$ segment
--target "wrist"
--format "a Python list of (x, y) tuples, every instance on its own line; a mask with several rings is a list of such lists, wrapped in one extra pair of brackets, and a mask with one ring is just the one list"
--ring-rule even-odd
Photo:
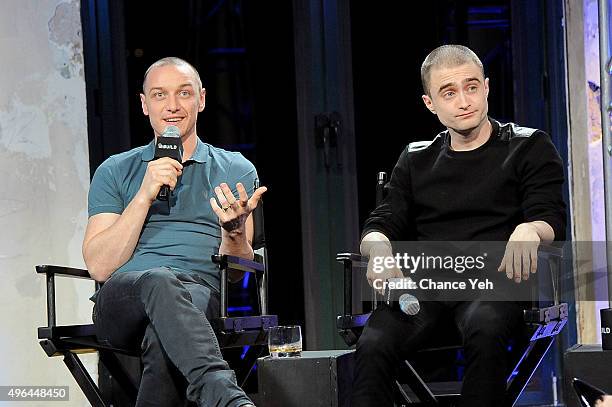
[(247, 239), (245, 239), (234, 237), (232, 238), (223, 236), (219, 250), (219, 254), (224, 254), (231, 255), (252, 260), (254, 256), (252, 248)]
[(517, 225), (516, 229), (519, 230), (528, 230), (533, 231), (537, 233), (538, 231), (537, 227), (531, 222), (527, 222)]
[(141, 191), (143, 190), (139, 190), (135, 196), (134, 195), (133, 201), (136, 205), (150, 207), (153, 203), (155, 201), (156, 197), (151, 198), (147, 196)]
[(389, 254), (393, 251), (391, 243), (387, 237), (383, 234), (379, 232), (374, 231), (366, 234), (363, 238), (360, 243), (360, 252), (363, 256), (382, 255)]
[(365, 254), (369, 257), (393, 257), (393, 252), (392, 247), (386, 242), (376, 242), (369, 247), (369, 251)]
[(521, 224), (520, 224), (515, 228), (515, 232), (521, 237), (521, 240), (532, 240), (536, 238), (541, 241), (545, 239), (542, 237), (542, 232), (537, 225), (533, 222), (526, 222)]

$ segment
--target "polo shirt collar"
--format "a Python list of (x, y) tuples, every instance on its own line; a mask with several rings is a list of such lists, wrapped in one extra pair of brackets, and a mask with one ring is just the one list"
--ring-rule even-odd
[(142, 161), (148, 162), (154, 159), (155, 147), (155, 138), (147, 145), (146, 145), (142, 152), (141, 159), (142, 157)]
[[(200, 163), (205, 163), (208, 153), (208, 146), (197, 136), (196, 143), (196, 147), (194, 152), (192, 156), (188, 161), (194, 161)], [(141, 155), (142, 161), (148, 162), (154, 159), (155, 149), (155, 138), (149, 144), (145, 146), (143, 150)]]
[(196, 139), (196, 148), (189, 161), (194, 161), (199, 163), (203, 163), (207, 161), (206, 160), (208, 155), (208, 145), (201, 141), (201, 140), (198, 136)]

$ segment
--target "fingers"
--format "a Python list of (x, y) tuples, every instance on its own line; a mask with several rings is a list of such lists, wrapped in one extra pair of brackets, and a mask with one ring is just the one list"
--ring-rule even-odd
[(515, 250), (513, 253), (513, 260), (512, 264), (513, 268), (513, 276), (514, 280), (516, 283), (520, 283), (521, 279), (521, 278), (522, 256), (520, 251)]
[(248, 195), (246, 190), (242, 183), (237, 183), (236, 188), (239, 198), (237, 199), (227, 183), (223, 183), (219, 185), (221, 186), (215, 188), (215, 193), (223, 210), (236, 205), (240, 207), (245, 207), (248, 205), (249, 201)]
[(222, 183), (214, 189), (215, 196), (209, 199), (212, 210), (218, 218), (222, 227), (226, 230), (230, 232), (239, 228), (244, 227), (246, 221), (250, 213), (256, 208), (261, 196), (267, 189), (263, 187), (258, 188), (253, 194), (250, 200), (248, 194), (242, 183), (237, 183), (236, 188), (238, 199), (236, 199), (236, 195), (232, 192), (227, 183)]
[(236, 188), (238, 195), (238, 200), (229, 187), (227, 183), (223, 183), (215, 189), (215, 194), (222, 209), (226, 210), (231, 207), (236, 210), (240, 208), (247, 208), (246, 212), (250, 212), (256, 208), (263, 194), (267, 191), (267, 187), (261, 187), (256, 189), (250, 199), (249, 199), (247, 191), (242, 183), (237, 183)]
[(163, 170), (158, 170), (155, 175), (154, 179), (162, 185), (168, 185), (171, 190), (174, 190), (178, 181), (178, 175), (175, 170), (165, 169)]
[(160, 169), (165, 168), (174, 168), (177, 172), (182, 173), (183, 167), (183, 165), (177, 161), (171, 158), (167, 157), (163, 157), (150, 162), (149, 165), (151, 167), (155, 167)]
[(508, 279), (513, 279), (514, 271), (513, 263), (514, 257), (514, 253), (512, 249), (507, 249), (506, 255), (504, 256), (505, 262), (505, 267), (504, 265), (506, 275)]
[(221, 185), (214, 188), (215, 194), (222, 210), (225, 211), (230, 208), (232, 204), (236, 202), (236, 200), (233, 194), (226, 183), (222, 183)]
[(226, 183), (222, 183), (221, 185), (220, 183), (220, 189), (221, 189), (226, 200), (231, 207), (236, 201), (236, 196), (235, 198), (234, 194)]
[(522, 260), (522, 268), (521, 272), (523, 281), (524, 280), (528, 280), (531, 267), (531, 254), (528, 248), (527, 248), (520, 253)]
[(373, 265), (373, 259), (371, 256), (368, 261), (368, 265), (366, 274), (366, 278), (370, 287), (374, 288), (374, 281), (381, 278), (381, 271), (375, 269)]
[(384, 275), (377, 274), (373, 276), (367, 276), (368, 284), (378, 293), (382, 295), (384, 295), (384, 287), (383, 282), (387, 280)]
[(177, 161), (166, 157), (149, 162), (147, 165), (147, 169), (141, 185), (141, 190), (152, 203), (155, 200), (158, 193), (163, 185), (167, 185), (172, 191), (177, 187), (178, 178), (182, 173), (183, 166)]
[(258, 187), (254, 192), (250, 199), (248, 200), (248, 204), (252, 211), (253, 210), (257, 207), (257, 206), (263, 194), (267, 191), (267, 187)]
[(523, 280), (528, 280), (530, 275), (537, 272), (537, 257), (538, 245), (529, 243), (525, 244), (508, 243), (504, 255), (498, 270), (500, 272), (505, 272), (508, 279), (513, 279), (516, 283), (520, 283)]
[(219, 206), (216, 199), (214, 198), (210, 198), (210, 203), (211, 207), (218, 218), (222, 219), (225, 215), (225, 211)]
[(506, 250), (499, 266), (498, 267), (498, 272), (506, 272), (506, 260), (508, 253), (507, 255), (508, 250), (506, 248)]
[(241, 207), (243, 207), (247, 206), (248, 202), (248, 195), (246, 190), (242, 183), (237, 183), (236, 186), (237, 191), (239, 196), (239, 198), (238, 202)]
[(369, 284), (375, 291), (381, 295), (384, 295), (385, 289), (387, 283), (390, 279), (399, 278), (403, 278), (404, 275), (401, 269), (397, 267), (386, 267), (382, 269), (376, 267), (373, 259), (375, 258), (371, 255), (368, 261), (368, 268), (366, 274), (366, 278)]
[(537, 265), (538, 261), (537, 262), (538, 252), (538, 247), (536, 246), (531, 248), (530, 253), (531, 266), (530, 270), (532, 274), (536, 273), (537, 269)]

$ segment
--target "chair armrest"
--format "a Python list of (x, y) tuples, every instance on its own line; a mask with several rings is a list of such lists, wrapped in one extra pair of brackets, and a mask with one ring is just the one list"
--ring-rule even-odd
[(368, 261), (368, 257), (359, 254), (344, 252), (346, 253), (338, 253), (335, 260), (343, 264), (343, 280), (344, 301), (343, 307), (344, 311), (344, 315), (348, 315), (352, 314), (352, 274), (354, 268), (363, 268), (367, 267)]
[(369, 257), (354, 253), (350, 253), (337, 253), (336, 257), (336, 261), (343, 263), (349, 262), (355, 266), (366, 267), (368, 262)]
[(55, 289), (55, 277), (56, 275), (74, 278), (81, 278), (93, 281), (87, 270), (73, 268), (61, 266), (49, 265), (37, 265), (35, 267), (37, 274), (43, 274), (46, 276), (47, 298), (47, 328), (51, 328), (56, 327)]
[(216, 254), (211, 257), (211, 258), (214, 263), (218, 264), (220, 268), (224, 268), (228, 270), (233, 270), (258, 274), (264, 273), (265, 269), (264, 264), (251, 260), (242, 258), (237, 256)]
[(40, 274), (45, 274), (58, 275), (79, 278), (92, 279), (92, 278), (87, 270), (68, 267), (63, 266), (47, 265), (36, 265), (36, 272)]
[(564, 258), (564, 247), (554, 243), (545, 243), (539, 245), (538, 250), (538, 256), (544, 259), (557, 258), (561, 259)]
[(210, 257), (213, 263), (217, 264), (220, 270), (220, 317), (224, 318), (228, 316), (227, 312), (228, 304), (228, 273), (232, 271), (239, 272), (245, 272), (254, 273), (257, 279), (261, 280), (265, 273), (266, 268), (265, 264), (231, 255), (214, 254)]

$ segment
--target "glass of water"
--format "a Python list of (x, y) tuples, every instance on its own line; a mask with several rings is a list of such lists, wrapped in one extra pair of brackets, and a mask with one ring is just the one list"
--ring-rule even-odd
[(278, 326), (270, 327), (268, 333), (268, 342), (270, 355), (273, 357), (285, 357), (300, 356), (302, 349), (302, 339), (300, 326), (295, 325), (291, 326)]

